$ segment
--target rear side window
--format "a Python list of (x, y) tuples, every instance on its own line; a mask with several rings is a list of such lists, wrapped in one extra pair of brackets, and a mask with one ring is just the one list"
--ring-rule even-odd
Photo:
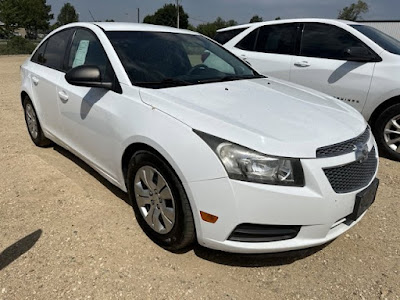
[(33, 62), (40, 64), (45, 64), (46, 62), (44, 55), (46, 49), (47, 43), (47, 41), (45, 41), (37, 50), (34, 54), (31, 60)]
[(399, 41), (375, 28), (369, 26), (361, 25), (350, 25), (354, 28), (365, 35), (376, 43), (387, 51), (388, 51), (394, 54), (400, 55), (400, 41)]
[(235, 47), (242, 50), (253, 51), (254, 51), (258, 34), (259, 30), (260, 29), (256, 29), (251, 32), (240, 41)]
[(278, 25), (266, 26), (261, 27), (259, 32), (255, 50), (258, 52), (270, 53), (279, 54), (287, 54), (289, 55), (294, 53), (295, 39), (296, 41), (297, 24), (293, 23), (294, 24), (282, 24)]
[(332, 25), (312, 23), (306, 23), (303, 31), (300, 49), (300, 55), (303, 56), (332, 59), (342, 60), (346, 60), (346, 56), (345, 50), (351, 47), (363, 47), (369, 50), (362, 42), (348, 32), (342, 29)]
[(99, 67), (102, 75), (103, 80), (108, 81), (112, 81), (114, 74), (110, 63), (104, 49), (94, 33), (88, 30), (84, 29), (78, 29), (76, 33), (72, 42), (71, 48), (68, 59), (67, 67), (67, 71), (73, 68), (84, 65), (90, 65)]
[(214, 38), (214, 40), (220, 43), (220, 44), (224, 44), (226, 43), (242, 32), (248, 28), (249, 27), (243, 27), (245, 28), (241, 28), (218, 32)]
[(55, 34), (48, 39), (47, 44), (44, 55), (45, 65), (51, 68), (59, 70), (64, 71), (64, 61), (65, 53), (70, 41), (71, 36), (74, 30), (72, 29), (69, 29), (62, 31)]

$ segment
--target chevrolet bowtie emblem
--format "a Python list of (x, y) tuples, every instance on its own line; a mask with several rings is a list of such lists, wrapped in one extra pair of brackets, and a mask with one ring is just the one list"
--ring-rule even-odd
[(355, 145), (354, 146), (353, 150), (355, 151), (356, 162), (357, 161), (360, 163), (362, 163), (368, 159), (368, 148), (367, 144), (359, 143)]

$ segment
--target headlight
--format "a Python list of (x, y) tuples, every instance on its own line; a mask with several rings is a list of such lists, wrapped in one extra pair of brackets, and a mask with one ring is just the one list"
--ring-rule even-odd
[(304, 176), (302, 167), (299, 159), (293, 159), (269, 156), (230, 142), (221, 139), (199, 131), (194, 130), (212, 149), (217, 155), (227, 171), (229, 178), (239, 180), (259, 183), (292, 186), (304, 186)]

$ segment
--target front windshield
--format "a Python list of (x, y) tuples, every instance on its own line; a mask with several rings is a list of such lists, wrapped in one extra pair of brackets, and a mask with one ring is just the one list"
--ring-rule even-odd
[(224, 81), (254, 78), (262, 77), (255, 72), (246, 64), (223, 48), (207, 39), (199, 35), (182, 34), (165, 32), (114, 31), (107, 34), (117, 53), (133, 85), (152, 88), (159, 88)]
[(382, 32), (375, 28), (369, 26), (361, 25), (352, 25), (352, 27), (362, 33), (373, 41), (387, 51), (388, 51), (394, 54), (400, 55), (400, 41), (399, 41), (392, 37)]

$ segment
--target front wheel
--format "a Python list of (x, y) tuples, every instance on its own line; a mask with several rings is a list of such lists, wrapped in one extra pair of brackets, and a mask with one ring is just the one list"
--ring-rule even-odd
[(189, 202), (183, 187), (177, 176), (170, 166), (162, 159), (158, 156), (148, 151), (139, 151), (133, 155), (130, 161), (128, 169), (128, 194), (135, 212), (138, 223), (144, 231), (152, 240), (166, 249), (175, 251), (184, 248), (193, 242), (195, 238), (195, 231), (193, 217)]
[(400, 161), (400, 104), (396, 104), (384, 110), (378, 118), (373, 129), (374, 134), (377, 143), (381, 152), (391, 159), (395, 160)]

